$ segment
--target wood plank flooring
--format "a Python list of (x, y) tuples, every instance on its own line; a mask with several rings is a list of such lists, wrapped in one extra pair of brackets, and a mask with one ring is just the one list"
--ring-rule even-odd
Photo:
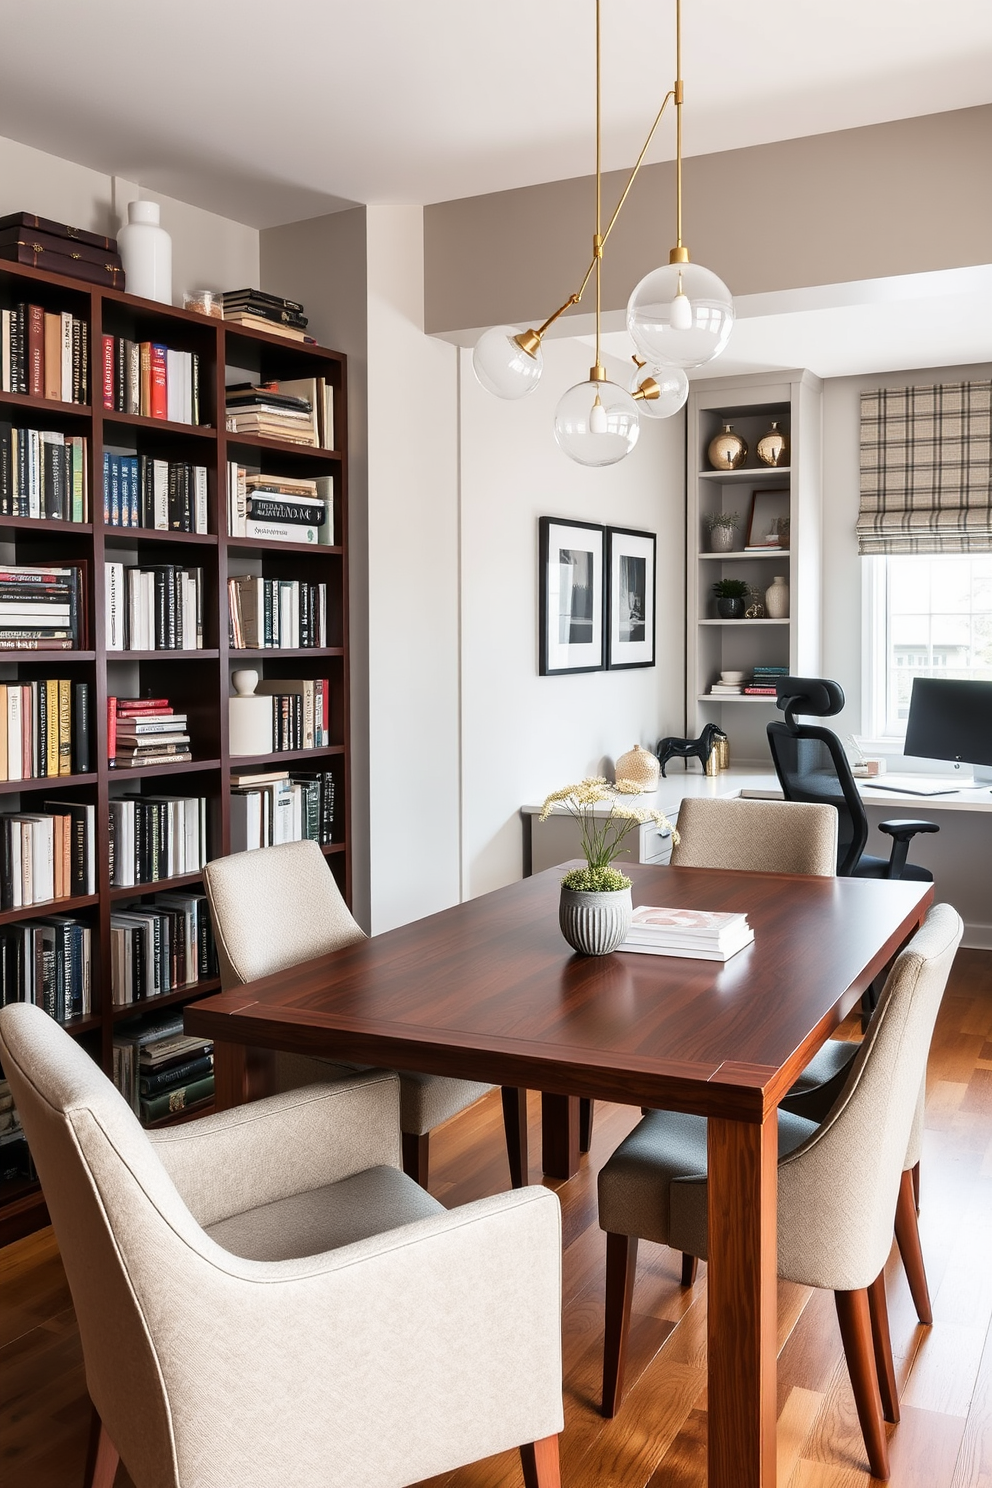
[[(935, 1316), (933, 1329), (919, 1327), (897, 1258), (887, 1269), (890, 1318), (902, 1404), (902, 1423), (889, 1430), (893, 1488), (992, 1488), (992, 954), (964, 950), (958, 957), (939, 1019), (931, 1055), (922, 1190), (921, 1229)], [(556, 1186), (562, 1203), (564, 1227), (564, 1336), (566, 1428), (561, 1441), (564, 1488), (705, 1488), (706, 1377), (705, 1356), (705, 1267), (691, 1292), (679, 1285), (679, 1258), (665, 1249), (641, 1243), (634, 1303), (627, 1396), (619, 1416), (610, 1423), (599, 1416), (605, 1243), (596, 1218), (595, 1173), (639, 1116), (628, 1108), (599, 1105), (592, 1151), (574, 1180)], [(50, 1230), (0, 1250), (0, 1479), (7, 1488), (72, 1488), (81, 1483), (88, 1417), (80, 1349), (70, 1297)], [(779, 1298), (779, 1488), (867, 1488), (870, 1480), (830, 1295), (781, 1283)], [(499, 1097), (494, 1094), (432, 1138), (432, 1190), (448, 1205), (466, 1202), (507, 1186)], [(520, 1488), (522, 1477), (517, 1453), (508, 1453), (431, 1481), (429, 1488)], [(531, 1095), (532, 1176), (537, 1177), (540, 1123), (538, 1097)], [(122, 1467), (115, 1488), (133, 1488)]]

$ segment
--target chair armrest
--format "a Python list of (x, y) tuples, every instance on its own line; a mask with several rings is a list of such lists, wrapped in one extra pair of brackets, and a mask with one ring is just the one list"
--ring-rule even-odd
[[(334, 1488), (369, 1482), (416, 1483), (482, 1457), (557, 1433), (562, 1428), (560, 1206), (553, 1192), (534, 1186), (495, 1196), (316, 1257), (273, 1263), (245, 1261), (208, 1242), (196, 1260), (176, 1254), (179, 1270), (144, 1252), (138, 1261), (144, 1285), (168, 1300), (169, 1338), (157, 1349), (175, 1435), (179, 1482), (194, 1461), (223, 1461), (225, 1483), (323, 1483)], [(196, 1390), (188, 1389), (191, 1344), (208, 1320), (209, 1347), (197, 1347)]]
[(148, 1132), (148, 1138), (190, 1212), (203, 1227), (246, 1209), (320, 1187), (377, 1165), (400, 1167), (399, 1080), (395, 1073), (379, 1070), (362, 1072), (333, 1083), (308, 1085), (175, 1127)]
[(912, 819), (894, 819), (878, 824), (878, 829), (891, 836), (897, 841), (908, 841), (915, 835), (919, 833), (935, 833), (940, 830), (938, 825), (929, 821)]

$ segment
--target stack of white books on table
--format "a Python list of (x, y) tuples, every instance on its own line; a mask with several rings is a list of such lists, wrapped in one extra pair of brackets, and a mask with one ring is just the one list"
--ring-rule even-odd
[(721, 961), (727, 960), (753, 941), (754, 933), (743, 913), (642, 906), (634, 910), (630, 929), (619, 950), (632, 952)]

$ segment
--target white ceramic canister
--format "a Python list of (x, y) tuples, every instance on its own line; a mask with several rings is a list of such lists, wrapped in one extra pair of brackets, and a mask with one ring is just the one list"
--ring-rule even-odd
[(170, 235), (160, 226), (160, 208), (156, 202), (138, 200), (128, 203), (128, 222), (118, 233), (118, 247), (124, 268), (127, 292), (144, 298), (172, 304), (172, 247)]

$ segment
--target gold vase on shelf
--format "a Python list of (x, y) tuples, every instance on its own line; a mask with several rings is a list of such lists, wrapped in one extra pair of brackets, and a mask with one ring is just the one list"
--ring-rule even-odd
[(742, 437), (734, 432), (730, 423), (725, 423), (721, 432), (710, 441), (706, 452), (712, 468), (722, 470), (733, 470), (743, 465), (748, 453), (748, 445)]
[(777, 421), (772, 420), (768, 431), (759, 440), (756, 447), (756, 454), (761, 463), (772, 468), (786, 467), (789, 463), (789, 447), (787, 435), (779, 429)]

